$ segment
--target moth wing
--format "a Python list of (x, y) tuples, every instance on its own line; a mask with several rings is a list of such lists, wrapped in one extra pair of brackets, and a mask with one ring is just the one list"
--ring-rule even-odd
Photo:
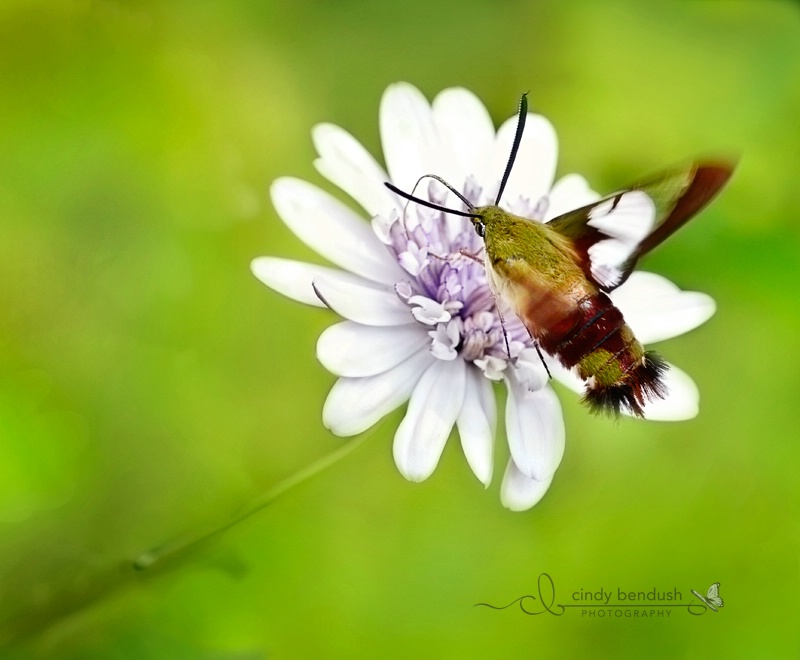
[(508, 305), (527, 330), (530, 335), (535, 338), (548, 328), (550, 323), (569, 314), (572, 304), (558, 296), (549, 295), (547, 281), (542, 279), (541, 273), (533, 267), (528, 259), (517, 257), (510, 257), (502, 259), (495, 259), (487, 270), (491, 287), (495, 294)]
[(666, 172), (594, 203), (564, 214), (550, 221), (547, 225), (572, 240), (585, 273), (605, 291), (611, 291), (625, 281), (641, 256), (653, 249), (683, 225), (715, 197), (733, 173), (733, 164), (721, 163), (696, 163)]
[(663, 173), (636, 185), (631, 189), (643, 191), (650, 196), (656, 206), (657, 218), (654, 229), (639, 246), (635, 258), (642, 256), (664, 241), (713, 200), (732, 175), (735, 167), (733, 163), (725, 162), (695, 163)]
[(608, 291), (618, 287), (627, 276), (626, 266), (640, 244), (654, 228), (656, 220), (656, 206), (645, 191), (631, 190), (618, 193), (594, 203), (564, 214), (550, 221), (547, 226), (571, 240), (580, 263), (586, 275), (602, 289)]
[(536, 271), (527, 260), (517, 257), (511, 257), (502, 259), (493, 259), (489, 273), (489, 280), (494, 293), (505, 299), (516, 311), (524, 306), (524, 294), (538, 290), (541, 285)]

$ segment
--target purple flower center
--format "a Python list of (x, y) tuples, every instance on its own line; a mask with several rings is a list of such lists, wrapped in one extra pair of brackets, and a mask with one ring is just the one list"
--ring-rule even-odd
[[(431, 351), (438, 359), (451, 360), (460, 357), (479, 366), (489, 378), (497, 379), (510, 357), (515, 359), (523, 349), (533, 345), (527, 331), (514, 314), (504, 310), (502, 322), (482, 264), (483, 244), (468, 219), (410, 203), (405, 208), (402, 216), (393, 218), (389, 223), (386, 241), (403, 269), (409, 274), (409, 280), (396, 285), (398, 296), (408, 304), (415, 319), (426, 328), (431, 339)], [(485, 204), (481, 190), (471, 179), (464, 184), (463, 194), (475, 207)], [(438, 183), (432, 181), (428, 188), (428, 200), (441, 205), (448, 205), (447, 191)], [(516, 214), (531, 216), (535, 213), (528, 201), (520, 199), (514, 205)]]

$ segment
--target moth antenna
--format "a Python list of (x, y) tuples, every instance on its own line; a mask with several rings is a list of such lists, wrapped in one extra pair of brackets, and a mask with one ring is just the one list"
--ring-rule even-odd
[[(411, 200), (407, 200), (403, 207), (403, 211), (402, 224), (405, 231), (407, 237), (411, 240), (411, 236), (408, 228), (407, 221), (407, 214), (409, 205)], [(418, 185), (419, 185), (423, 177), (420, 177), (414, 185), (412, 189), (410, 194), (414, 194)]]
[(453, 186), (437, 175), (433, 174), (427, 174), (420, 177), (420, 178), (414, 188), (425, 178), (432, 178), (440, 182), (461, 200), (470, 210), (474, 210), (475, 206), (462, 194), (456, 190)]
[[(411, 196), (415, 193), (417, 188), (424, 178), (432, 178), (440, 182), (458, 197), (470, 210), (474, 210), (474, 206), (465, 196), (460, 193), (450, 184), (442, 178), (434, 174), (427, 174), (420, 177), (415, 184), (411, 191)], [(404, 209), (403, 225), (408, 236), (410, 234), (406, 225), (406, 219), (405, 215), (408, 205), (408, 201)]]
[(509, 158), (498, 192), (495, 202), (496, 207), (499, 203), (513, 166), (521, 141), (526, 121), (528, 108), (527, 99), (527, 92), (522, 95), (520, 100), (518, 120), (515, 136)]
[(433, 209), (447, 213), (464, 217), (481, 218), (481, 214), (466, 212), (448, 208), (414, 196), (401, 190), (389, 182), (384, 182), (384, 185), (393, 192), (408, 200)]

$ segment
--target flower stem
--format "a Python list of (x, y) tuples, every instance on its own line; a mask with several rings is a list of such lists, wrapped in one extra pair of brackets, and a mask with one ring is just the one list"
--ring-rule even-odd
[(198, 533), (169, 541), (142, 553), (132, 563), (133, 568), (140, 571), (151, 570), (157, 565), (166, 564), (173, 560), (184, 556), (266, 508), (286, 492), (301, 484), (330, 467), (359, 447), (371, 433), (365, 433), (348, 443), (276, 484), (243, 508), (225, 523)]
[(43, 632), (82, 609), (88, 608), (134, 585), (141, 580), (148, 580), (176, 568), (179, 561), (195, 552), (227, 531), (264, 509), (284, 494), (332, 466), (355, 450), (374, 434), (375, 426), (372, 433), (365, 433), (271, 487), (253, 500), (248, 506), (242, 508), (229, 520), (223, 524), (166, 542), (141, 554), (133, 561), (126, 561), (123, 566), (116, 564), (99, 571), (91, 581), (76, 583), (75, 588), (66, 588), (57, 592), (58, 596), (19, 613), (8, 620), (0, 622), (0, 656), (4, 649), (23, 643), (27, 639), (40, 637)]

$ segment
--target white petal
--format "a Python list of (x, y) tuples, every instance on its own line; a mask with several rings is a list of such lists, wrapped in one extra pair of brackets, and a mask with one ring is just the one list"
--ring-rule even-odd
[(313, 283), (317, 291), (327, 305), (334, 311), (349, 320), (372, 326), (386, 326), (410, 324), (415, 322), (409, 307), (398, 298), (394, 290), (367, 283), (363, 280), (351, 281), (322, 275), (315, 278)]
[[(520, 197), (527, 198), (535, 204), (550, 191), (554, 178), (556, 166), (558, 145), (555, 131), (551, 123), (543, 116), (528, 113), (525, 129), (515, 163), (507, 183), (500, 205), (507, 207), (512, 204)], [(491, 162), (492, 172), (487, 172), (483, 181), (500, 181), (509, 157), (518, 119), (514, 117), (506, 121), (499, 129), (492, 158), (487, 160)], [(497, 193), (493, 190), (492, 195)]]
[(585, 383), (577, 374), (576, 369), (568, 369), (561, 364), (557, 359), (547, 355), (545, 358), (550, 372), (554, 379), (572, 391), (582, 395), (585, 390)]
[(486, 378), (495, 381), (502, 381), (504, 377), (503, 371), (508, 367), (508, 360), (489, 355), (482, 358), (476, 359), (473, 363), (480, 369)]
[(362, 145), (345, 130), (337, 126), (325, 123), (315, 126), (312, 132), (313, 141), (320, 157), (314, 163), (317, 169), (322, 175), (347, 193), (371, 215), (388, 216), (398, 205), (397, 197), (383, 185), (389, 177)]
[(478, 369), (467, 369), (464, 402), (457, 419), (457, 425), (462, 448), (468, 463), (476, 476), (487, 488), (491, 483), (493, 468), (493, 449), (496, 424), (496, 401), (491, 383)]
[(251, 262), (251, 270), (257, 279), (279, 293), (299, 302), (319, 307), (325, 306), (313, 290), (312, 283), (317, 278), (339, 279), (345, 282), (367, 284), (365, 280), (355, 275), (327, 267), (274, 257), (258, 257)]
[[(644, 409), (646, 419), (653, 421), (679, 421), (694, 418), (699, 412), (699, 392), (694, 382), (685, 372), (670, 364), (668, 369), (663, 378), (667, 391), (667, 397), (663, 399), (657, 399), (647, 402)], [(571, 390), (582, 395), (585, 390), (585, 384), (576, 374), (574, 370), (568, 370), (553, 359), (548, 359), (548, 366), (554, 378)], [(622, 413), (631, 416), (626, 411)]]
[(426, 333), (415, 325), (407, 325), (387, 327), (366, 326), (350, 321), (344, 321), (327, 328), (320, 336), (317, 343), (317, 357), (327, 370), (339, 376), (356, 378), (377, 375), (395, 367), (428, 344)]
[(444, 323), (439, 323), (435, 330), (426, 332), (432, 341), (430, 349), (433, 356), (441, 360), (455, 360), (458, 356), (456, 349), (460, 336), (459, 331), (459, 324), (454, 320), (445, 325)]
[(380, 106), (380, 132), (385, 160), (392, 182), (401, 189), (410, 192), (420, 177), (425, 174), (440, 174), (445, 168), (441, 166), (442, 149), (429, 103), (418, 89), (407, 83), (397, 83), (389, 86), (383, 96)]
[(714, 300), (704, 293), (682, 291), (674, 284), (662, 276), (647, 272), (634, 271), (625, 283), (611, 293), (612, 301), (620, 310), (639, 341), (646, 344), (664, 340), (680, 335), (699, 326), (706, 321), (714, 314), (716, 307)]
[(394, 440), (393, 449), (395, 462), (402, 475), (409, 480), (417, 482), (427, 479), (434, 470), (439, 460), (445, 444), (461, 409), (464, 399), (466, 365), (461, 359), (450, 361), (435, 360), (420, 379), (411, 396), (406, 415), (399, 426)]
[(404, 274), (386, 247), (379, 241), (370, 224), (341, 202), (312, 184), (289, 177), (282, 177), (272, 183), (271, 192), (273, 204), (284, 222), (301, 240), (327, 259), (347, 270), (379, 283), (392, 284), (404, 278)]
[(323, 409), (323, 424), (337, 436), (350, 436), (362, 432), (407, 400), (422, 374), (433, 359), (427, 350), (422, 350), (390, 370), (375, 376), (363, 378), (340, 378), (334, 385), (326, 400)]
[(518, 468), (529, 477), (542, 481), (552, 476), (559, 464), (563, 456), (565, 441), (565, 432), (561, 408), (557, 397), (551, 388), (547, 386), (535, 392), (531, 392), (518, 382), (512, 370), (506, 370), (506, 378), (509, 394), (506, 406), (506, 428), (511, 455)]
[(658, 399), (647, 403), (644, 408), (645, 419), (653, 421), (681, 421), (694, 418), (699, 413), (699, 392), (695, 382), (684, 372), (670, 363), (670, 367), (664, 376), (664, 383), (667, 389), (667, 395), (665, 399)]
[(584, 177), (577, 174), (569, 174), (558, 180), (554, 185), (550, 193), (548, 207), (544, 217), (546, 222), (569, 211), (577, 209), (595, 202), (601, 198), (600, 194), (592, 190)]
[(523, 387), (529, 391), (536, 391), (544, 387), (548, 380), (549, 376), (543, 364), (538, 351), (534, 348), (524, 348), (519, 354), (514, 364), (515, 374), (516, 378)]
[(540, 501), (549, 488), (553, 477), (538, 481), (523, 474), (515, 465), (513, 459), (509, 459), (501, 487), (501, 501), (504, 506), (513, 511), (521, 511), (528, 510)]
[(442, 91), (434, 100), (432, 106), (434, 122), (437, 128), (443, 149), (451, 155), (450, 161), (451, 171), (436, 172), (453, 185), (459, 186), (470, 175), (479, 175), (487, 154), (491, 152), (495, 135), (494, 127), (488, 112), (476, 95), (464, 88), (453, 88)]
[(443, 303), (421, 295), (413, 295), (408, 300), (409, 304), (413, 305), (411, 312), (414, 318), (421, 323), (432, 326), (440, 323), (449, 321), (452, 318), (450, 312), (445, 309)]

